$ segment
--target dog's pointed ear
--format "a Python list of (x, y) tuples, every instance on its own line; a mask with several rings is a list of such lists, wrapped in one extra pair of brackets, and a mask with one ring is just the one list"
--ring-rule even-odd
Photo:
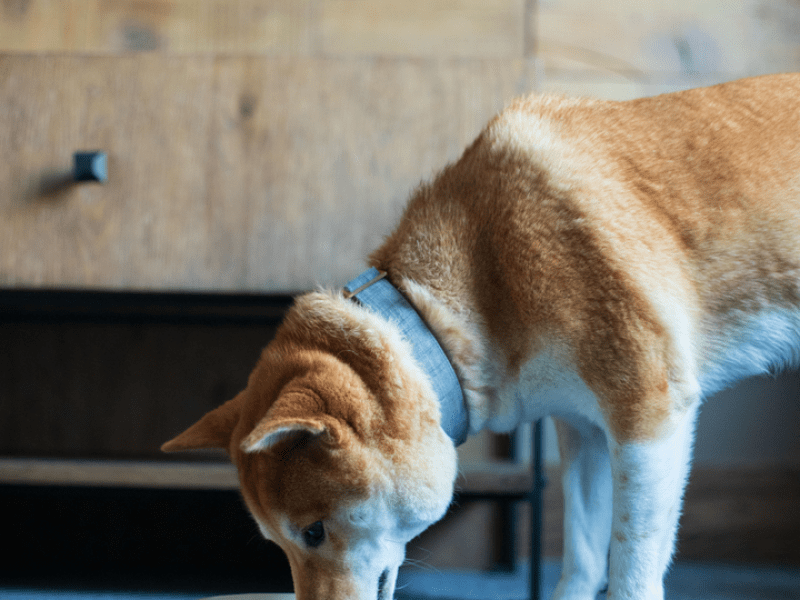
[(228, 451), (233, 430), (238, 423), (245, 394), (243, 390), (235, 397), (219, 407), (209, 412), (187, 430), (161, 446), (161, 450), (165, 452), (173, 452), (185, 450), (209, 448), (221, 448)]
[(328, 414), (315, 393), (311, 393), (300, 385), (285, 388), (264, 416), (241, 442), (240, 447), (246, 454), (271, 449), (277, 444), (287, 440), (316, 439), (330, 446), (338, 446), (342, 443), (343, 425), (339, 420)]
[(282, 441), (290, 439), (298, 439), (304, 436), (317, 437), (327, 434), (328, 428), (321, 418), (310, 417), (306, 418), (275, 418), (268, 414), (241, 443), (241, 449), (247, 453), (251, 453), (269, 449)]

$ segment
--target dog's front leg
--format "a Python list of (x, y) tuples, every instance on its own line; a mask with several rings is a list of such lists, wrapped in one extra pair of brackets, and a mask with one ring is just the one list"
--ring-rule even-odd
[(594, 599), (607, 580), (607, 561), (612, 519), (612, 484), (607, 439), (602, 430), (588, 423), (571, 424), (555, 419), (558, 437), (564, 493), (564, 553), (562, 575), (554, 595), (555, 600), (583, 600)]
[(613, 480), (613, 511), (608, 598), (616, 600), (663, 600), (663, 578), (672, 556), (684, 489), (688, 475), (696, 411), (693, 407), (674, 420), (669, 432), (654, 441), (610, 442)]

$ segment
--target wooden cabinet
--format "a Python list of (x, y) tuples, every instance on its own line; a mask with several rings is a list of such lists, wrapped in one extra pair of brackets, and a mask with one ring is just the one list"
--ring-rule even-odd
[[(652, 1), (625, 0), (607, 6), (582, 0), (470, 0), (354, 3), (348, 0), (159, 0), (152, 2), (80, 0), (32, 0), (2, 3), (0, 10), (0, 181), (0, 286), (154, 290), (297, 291), (319, 284), (339, 286), (355, 274), (392, 226), (414, 186), (460, 154), (489, 118), (513, 96), (540, 89), (623, 98), (800, 67), (800, 51), (792, 23), (800, 23), (800, 8), (785, 0), (742, 0), (722, 5), (684, 1), (665, 7)], [(108, 153), (110, 179), (105, 186), (66, 184), (73, 151), (96, 148)]]
[[(298, 291), (320, 284), (341, 285), (361, 270), (367, 255), (387, 235), (415, 184), (459, 154), (504, 100), (532, 86), (532, 72), (524, 61), (446, 63), (397, 60), (330, 61), (326, 59), (149, 55), (113, 56), (0, 56), (0, 242), (0, 285), (141, 290)], [(108, 154), (109, 181), (104, 185), (70, 182), (72, 153), (92, 148)]]

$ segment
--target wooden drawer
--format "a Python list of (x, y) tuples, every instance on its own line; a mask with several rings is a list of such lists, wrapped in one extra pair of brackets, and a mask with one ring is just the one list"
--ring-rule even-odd
[[(140, 55), (115, 57), (0, 55), (0, 241), (0, 286), (229, 291), (296, 291), (320, 284), (341, 285), (362, 268), (366, 256), (388, 232), (414, 186), (457, 155), (507, 99), (532, 87), (532, 69), (526, 61), (431, 61)], [(109, 163), (109, 183), (72, 185), (69, 180), (73, 152), (92, 149), (106, 151)]]
[(521, 58), (523, 54), (527, 11), (532, 9), (532, 3), (520, 0), (371, 0), (367, 3), (348, 0), (134, 0), (5, 0), (0, 6), (0, 51), (107, 53), (129, 51), (150, 51), (175, 53), (214, 52), (281, 55), (438, 57)]

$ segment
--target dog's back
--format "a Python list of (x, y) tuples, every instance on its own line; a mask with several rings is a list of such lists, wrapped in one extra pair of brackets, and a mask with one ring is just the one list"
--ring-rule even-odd
[[(623, 102), (534, 96), (518, 100), (495, 118), (462, 157), (414, 196), (397, 230), (373, 257), (376, 263), (432, 288), (457, 311), (485, 321), (486, 347), (502, 349), (512, 372), (538, 351), (535, 340), (563, 338), (578, 352), (582, 378), (611, 399), (625, 386), (638, 399), (645, 388), (683, 387), (676, 396), (695, 397), (699, 391), (710, 393), (737, 379), (797, 359), (800, 297), (800, 106), (800, 75), (782, 75), (744, 80), (718, 86)], [(650, 406), (638, 424), (626, 406), (617, 414), (618, 432), (633, 437), (646, 436), (669, 409)]]

